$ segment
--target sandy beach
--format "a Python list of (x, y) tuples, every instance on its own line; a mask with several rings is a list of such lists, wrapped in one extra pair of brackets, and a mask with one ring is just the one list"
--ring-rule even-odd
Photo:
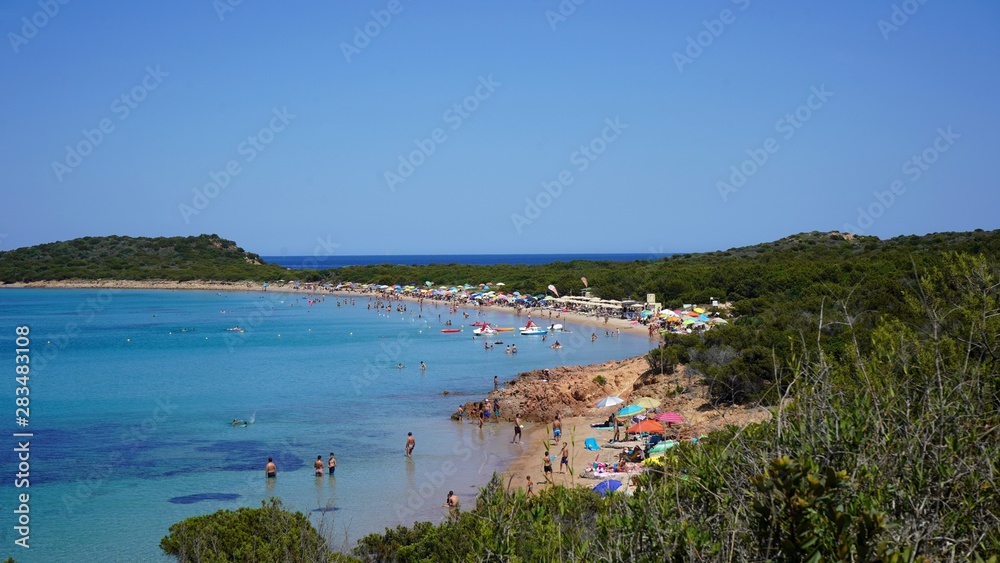
[[(297, 287), (291, 284), (269, 284), (266, 288), (262, 283), (250, 281), (216, 281), (194, 280), (179, 281), (167, 280), (96, 280), (71, 279), (54, 281), (19, 282), (0, 284), (0, 288), (95, 289), (130, 290), (172, 290), (288, 293), (313, 296), (322, 295), (360, 299), (375, 298), (378, 294), (355, 291), (335, 291), (306, 289), (304, 283)], [(622, 319), (612, 318), (606, 319), (574, 312), (557, 312), (536, 307), (521, 310), (520, 315), (526, 323), (528, 315), (543, 324), (572, 322), (583, 324), (604, 330), (617, 330), (644, 334), (647, 330), (645, 326)], [(517, 314), (514, 308), (496, 305), (479, 305), (467, 302), (456, 306), (463, 310), (490, 311)], [(427, 299), (423, 299), (424, 306), (451, 307), (451, 302)], [(422, 299), (407, 295), (397, 295), (393, 299), (417, 304)]]
[[(748, 406), (715, 406), (710, 403), (707, 386), (688, 374), (683, 366), (673, 374), (663, 375), (648, 372), (648, 362), (642, 357), (585, 366), (569, 366), (523, 373), (489, 395), (490, 400), (497, 398), (501, 405), (501, 423), (512, 429), (512, 417), (516, 414), (522, 418), (524, 428), (522, 454), (506, 469), (505, 480), (514, 488), (524, 488), (527, 474), (531, 476), (537, 491), (546, 484), (543, 468), (546, 448), (553, 457), (553, 483), (569, 486), (595, 486), (598, 481), (585, 477), (585, 469), (595, 462), (614, 464), (623, 449), (631, 447), (639, 442), (611, 442), (614, 431), (590, 426), (603, 422), (623, 405), (641, 397), (649, 397), (662, 401), (658, 411), (679, 412), (687, 422), (667, 426), (667, 438), (685, 440), (702, 436), (731, 424), (739, 426), (768, 420), (772, 414), (767, 408)], [(559, 473), (561, 442), (568, 444), (571, 472)], [(626, 401), (617, 407), (597, 408), (596, 403), (606, 396), (618, 396)], [(563, 434), (557, 442), (552, 438), (552, 422), (558, 412), (562, 420)], [(585, 439), (594, 437), (601, 448), (598, 452), (584, 449)], [(601, 386), (593, 380), (600, 374), (607, 382)]]

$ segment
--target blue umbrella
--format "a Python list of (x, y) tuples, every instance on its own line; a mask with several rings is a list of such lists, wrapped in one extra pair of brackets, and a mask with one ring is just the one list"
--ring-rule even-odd
[(608, 493), (616, 490), (621, 487), (622, 484), (620, 480), (611, 479), (601, 482), (592, 489), (604, 498)]
[(635, 415), (641, 413), (646, 409), (638, 405), (629, 405), (618, 411), (617, 416), (622, 417), (627, 417)]

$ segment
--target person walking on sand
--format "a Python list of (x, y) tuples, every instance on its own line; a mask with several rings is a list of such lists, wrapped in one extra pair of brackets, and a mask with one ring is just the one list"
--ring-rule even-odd
[(334, 476), (337, 463), (333, 452), (330, 452), (328, 463), (327, 463), (329, 474), (332, 478)]
[(318, 455), (316, 461), (314, 462), (315, 476), (319, 477), (323, 476), (324, 470), (324, 464), (321, 458), (321, 455)]
[(514, 420), (514, 436), (511, 443), (521, 443), (521, 439), (522, 431), (520, 419), (518, 415), (515, 415)]
[(557, 413), (553, 422), (553, 441), (558, 443), (558, 440), (561, 436), (561, 420), (560, 415), (561, 414)]
[(543, 459), (543, 474), (544, 478), (547, 483), (553, 483), (551, 478), (553, 471), (551, 464), (552, 460), (549, 450), (546, 450)]
[(527, 496), (533, 496), (533, 488), (534, 484), (529, 474), (527, 477), (526, 475), (527, 485)]
[(412, 432), (408, 432), (407, 436), (408, 436), (406, 443), (406, 449), (405, 447), (407, 457), (412, 457), (412, 453), (414, 449), (415, 445), (415, 440), (412, 434)]
[(494, 386), (494, 390), (498, 390), (498, 383), (499, 385), (498, 377), (496, 374), (493, 379)]
[(266, 465), (265, 472), (267, 478), (275, 478), (277, 474), (277, 469), (273, 459), (269, 457)]
[(561, 451), (560, 456), (561, 456), (560, 467), (560, 474), (564, 473), (563, 468), (569, 469), (569, 463), (568, 459), (569, 457), (568, 446), (567, 442), (563, 442)]

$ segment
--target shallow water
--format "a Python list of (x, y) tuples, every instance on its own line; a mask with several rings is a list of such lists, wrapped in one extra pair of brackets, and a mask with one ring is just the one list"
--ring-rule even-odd
[[(9, 353), (8, 381), (0, 387), (10, 430), (0, 458), (0, 556), (12, 555), (19, 561), (166, 561), (157, 545), (171, 524), (191, 516), (258, 504), (270, 496), (280, 497), (286, 507), (307, 513), (337, 547), (348, 546), (365, 534), (416, 520), (442, 520), (447, 490), (455, 490), (464, 504), (471, 504), (478, 488), (519, 453), (519, 446), (510, 444), (507, 425), (458, 424), (447, 419), (460, 403), (485, 397), (496, 374), (504, 382), (522, 371), (566, 364), (584, 364), (635, 356), (649, 350), (646, 338), (626, 335), (589, 342), (592, 329), (567, 323), (561, 351), (552, 350), (538, 338), (502, 333), (503, 344), (488, 352), (467, 326), (461, 334), (442, 334), (443, 321), (451, 318), (456, 328), (478, 320), (474, 310), (468, 320), (442, 306), (408, 304), (406, 313), (369, 311), (367, 297), (355, 297), (355, 306), (341, 305), (331, 296), (310, 305), (304, 295), (272, 293), (16, 289), (0, 291), (0, 341), (13, 351), (16, 326), (31, 327), (30, 421), (27, 429), (15, 426), (13, 352)], [(15, 546), (15, 502), (19, 493), (30, 493), (30, 549)], [(30, 488), (15, 488), (17, 431), (30, 433)], [(318, 454), (324, 462), (332, 450), (338, 459), (337, 477), (314, 477), (312, 464)], [(513, 314), (490, 313), (485, 318), (499, 326), (523, 325)], [(280, 470), (277, 479), (265, 480), (262, 467), (271, 456)], [(413, 459), (404, 456), (406, 433), (412, 431), (417, 441)], [(519, 354), (505, 355), (503, 347), (516, 342)], [(245, 427), (229, 424), (235, 418), (254, 421)], [(245, 332), (226, 331), (237, 325)]]

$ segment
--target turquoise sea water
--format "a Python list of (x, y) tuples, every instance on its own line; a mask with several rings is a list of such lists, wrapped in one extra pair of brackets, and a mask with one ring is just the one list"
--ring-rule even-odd
[[(333, 295), (310, 305), (305, 295), (273, 293), (16, 289), (0, 291), (0, 348), (7, 351), (0, 392), (0, 419), (5, 430), (0, 447), (0, 560), (11, 554), (20, 562), (167, 560), (157, 546), (171, 524), (191, 516), (255, 505), (272, 495), (281, 498), (286, 507), (308, 513), (336, 547), (348, 546), (364, 534), (419, 520), (441, 521), (446, 493), (454, 489), (464, 504), (471, 504), (479, 486), (517, 455), (519, 446), (511, 445), (508, 425), (488, 425), (482, 430), (447, 419), (460, 403), (485, 397), (496, 374), (505, 382), (521, 371), (566, 364), (585, 364), (640, 355), (651, 346), (644, 337), (601, 338), (591, 344), (589, 328), (566, 323), (562, 351), (552, 350), (538, 338), (501, 333), (503, 344), (488, 352), (471, 333), (476, 311), (467, 320), (443, 306), (406, 304), (406, 313), (369, 311), (367, 297), (354, 296), (355, 306), (340, 305)], [(16, 326), (30, 327), (30, 415), (27, 428), (16, 426)], [(29, 493), (29, 549), (17, 545), (18, 494)], [(16, 488), (19, 441), (30, 440), (29, 487)], [(312, 464), (318, 454), (325, 461), (332, 450), (339, 461), (335, 478), (314, 476)], [(513, 314), (489, 313), (485, 318), (499, 326), (523, 326)], [(265, 480), (262, 467), (273, 456), (280, 472), (276, 480)], [(412, 431), (418, 443), (412, 460), (404, 456), (406, 433)], [(440, 333), (447, 318), (466, 331), (456, 334)], [(248, 427), (231, 427), (233, 418), (254, 420)], [(508, 357), (502, 348), (516, 342), (519, 354)], [(13, 432), (32, 432), (31, 438), (14, 438)], [(245, 332), (226, 331), (237, 325)]]

